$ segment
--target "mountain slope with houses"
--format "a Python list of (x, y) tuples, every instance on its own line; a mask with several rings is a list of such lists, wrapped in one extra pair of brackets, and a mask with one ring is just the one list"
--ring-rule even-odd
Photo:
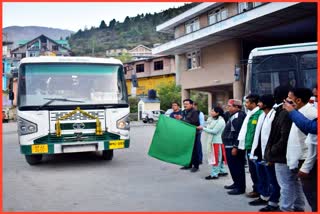
[(65, 39), (70, 37), (72, 33), (75, 33), (73, 31), (60, 29), (56, 28), (41, 27), (35, 26), (23, 26), (25, 27), (17, 26), (9, 26), (11, 27), (7, 27), (3, 28), (3, 41), (10, 41), (14, 42), (13, 46), (16, 47), (18, 46), (18, 42), (24, 40), (31, 40), (41, 35), (44, 35), (54, 40)]

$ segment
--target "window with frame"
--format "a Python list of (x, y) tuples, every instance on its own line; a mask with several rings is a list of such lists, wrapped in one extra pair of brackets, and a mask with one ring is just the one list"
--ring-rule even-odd
[(256, 7), (257, 7), (263, 4), (263, 2), (253, 2), (253, 6)]
[(252, 2), (239, 2), (238, 5), (239, 13), (241, 13), (249, 10), (253, 8), (254, 7), (254, 3)]
[(209, 21), (208, 19), (209, 25), (216, 23), (225, 19), (228, 18), (228, 10), (222, 7), (223, 8), (212, 10), (214, 11), (209, 12), (208, 17)]
[(52, 48), (53, 51), (58, 51), (58, 45), (53, 45)]
[(195, 51), (187, 54), (187, 68), (188, 70), (198, 68), (201, 66), (201, 54), (200, 50), (196, 51)]
[(144, 64), (140, 64), (136, 65), (136, 73), (139, 73), (144, 72)]
[(196, 18), (192, 20), (185, 23), (187, 24), (185, 24), (186, 34), (187, 34), (197, 30), (200, 29), (200, 25), (199, 20), (200, 19)]
[(154, 64), (154, 70), (163, 70), (163, 61), (155, 61)]

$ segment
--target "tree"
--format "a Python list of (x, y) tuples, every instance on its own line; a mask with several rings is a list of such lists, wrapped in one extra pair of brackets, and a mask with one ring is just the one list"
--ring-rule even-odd
[(127, 62), (132, 61), (133, 58), (131, 57), (133, 56), (128, 53), (122, 53), (122, 55), (115, 57), (115, 58), (119, 59), (122, 63), (126, 63)]
[(170, 108), (171, 108), (171, 104), (174, 100), (175, 101), (180, 103), (181, 99), (181, 87), (176, 85), (174, 82), (170, 82), (172, 83), (163, 84), (157, 87), (157, 90), (158, 96), (160, 100), (160, 107), (162, 110), (166, 110)]
[(208, 113), (208, 95), (206, 93), (195, 91), (191, 91), (190, 97), (193, 101), (198, 103), (198, 109), (204, 113), (206, 116)]
[(116, 24), (116, 20), (114, 19), (112, 19), (109, 23), (109, 27), (110, 29), (114, 29), (114, 28)]
[(100, 24), (99, 29), (107, 29), (107, 26), (104, 20), (102, 20)]
[(138, 105), (139, 99), (136, 97), (129, 97), (130, 113), (137, 113), (138, 111)]

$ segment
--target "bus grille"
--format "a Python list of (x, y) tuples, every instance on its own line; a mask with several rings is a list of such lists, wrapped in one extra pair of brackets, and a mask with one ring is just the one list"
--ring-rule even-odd
[[(79, 120), (83, 121), (88, 120), (92, 120), (92, 119), (83, 114), (79, 112), (77, 112), (77, 113), (66, 119), (63, 121), (70, 121)], [(55, 121), (59, 118), (60, 118), (65, 115), (71, 112), (72, 111), (60, 111), (58, 112), (50, 112), (50, 121)], [(104, 110), (98, 111), (91, 111), (89, 110), (85, 112), (87, 112), (91, 115), (100, 119), (98, 120), (104, 120), (105, 116), (105, 114)]]

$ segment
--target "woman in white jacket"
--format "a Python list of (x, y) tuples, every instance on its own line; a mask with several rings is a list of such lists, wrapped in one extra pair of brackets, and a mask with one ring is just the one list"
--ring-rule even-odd
[(207, 120), (205, 127), (199, 127), (199, 129), (203, 130), (205, 134), (205, 142), (207, 146), (208, 162), (212, 167), (211, 174), (204, 179), (210, 180), (219, 178), (217, 176), (223, 176), (227, 175), (226, 169), (222, 160), (222, 157), (224, 157), (224, 161), (226, 161), (226, 158), (224, 146), (222, 142), (221, 136), (223, 131), (225, 127), (225, 121), (223, 117), (224, 114), (222, 109), (220, 107), (216, 107), (211, 110), (210, 115), (211, 115)]

